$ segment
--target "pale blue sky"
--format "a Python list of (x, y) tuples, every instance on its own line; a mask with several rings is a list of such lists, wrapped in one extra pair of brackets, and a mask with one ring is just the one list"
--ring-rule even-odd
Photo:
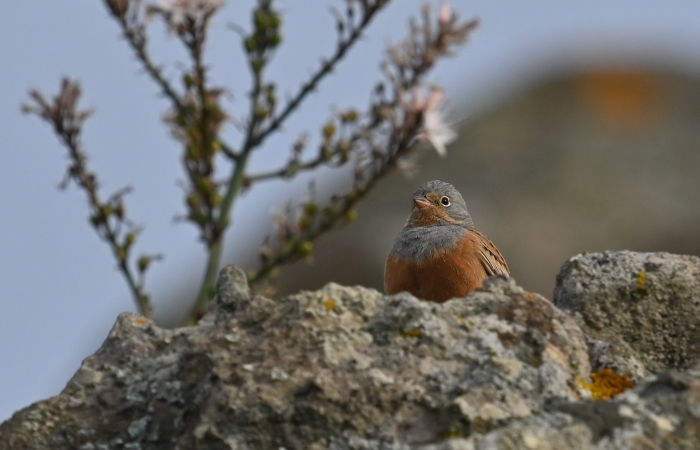
[[(0, 422), (29, 403), (58, 393), (85, 358), (98, 348), (119, 312), (135, 309), (107, 248), (87, 225), (84, 196), (74, 188), (62, 193), (55, 190), (65, 171), (65, 153), (47, 126), (35, 118), (22, 116), (19, 107), (31, 86), (53, 94), (63, 74), (80, 79), (84, 88), (83, 105), (96, 107), (96, 116), (87, 123), (85, 139), (92, 167), (100, 174), (106, 193), (128, 183), (136, 189), (126, 202), (135, 219), (147, 227), (137, 251), (166, 253), (166, 260), (152, 269), (150, 284), (162, 316), (167, 316), (167, 295), (178, 276), (195, 269), (198, 277), (204, 255), (191, 225), (173, 223), (173, 216), (183, 211), (177, 180), (181, 178), (178, 147), (160, 121), (166, 103), (139, 67), (100, 1), (32, 0), (5, 4), (5, 24), (0, 29), (0, 59), (3, 65), (0, 86), (0, 134), (2, 138), (0, 251)], [(441, 65), (432, 78), (445, 86), (453, 108), (469, 116), (494, 107), (556, 65), (583, 64), (602, 59), (615, 63), (650, 61), (700, 72), (700, 3), (695, 1), (595, 0), (574, 3), (551, 0), (528, 2), (482, 0), (454, 3), (464, 17), (480, 16), (482, 24), (460, 56)], [(272, 167), (300, 131), (308, 129), (314, 134), (333, 107), (364, 106), (371, 86), (378, 76), (377, 63), (386, 43), (403, 37), (408, 16), (417, 12), (422, 0), (396, 0), (373, 26), (362, 43), (278, 137), (271, 140), (254, 161), (254, 167)], [(285, 15), (285, 42), (269, 73), (279, 81), (279, 92), (292, 92), (322, 57), (332, 51), (335, 41), (328, 7), (341, 1), (278, 2)], [(223, 25), (232, 22), (247, 26), (251, 1), (232, 1), (217, 18), (208, 57), (216, 81), (233, 89), (232, 111), (241, 113), (248, 84), (238, 36)], [(260, 224), (272, 207), (286, 200), (282, 183), (272, 183), (245, 196), (239, 204), (232, 234), (256, 241), (261, 237)], [(155, 59), (165, 63), (169, 76), (178, 75), (177, 60), (184, 57), (176, 42), (155, 26), (152, 50)], [(239, 137), (231, 126), (227, 135), (234, 144)]]

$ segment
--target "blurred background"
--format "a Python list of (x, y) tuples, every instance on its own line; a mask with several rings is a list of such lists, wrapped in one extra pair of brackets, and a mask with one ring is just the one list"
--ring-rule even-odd
[[(548, 0), (523, 4), (477, 0), (453, 5), (466, 19), (477, 15), (482, 22), (469, 44), (455, 57), (441, 64), (431, 78), (446, 88), (450, 118), (460, 133), (443, 160), (427, 149), (416, 156), (421, 169), (410, 179), (398, 172), (386, 179), (359, 209), (359, 221), (322, 239), (312, 259), (287, 268), (278, 280), (279, 295), (302, 289), (316, 289), (330, 281), (381, 288), (383, 261), (411, 206), (411, 192), (424, 181), (437, 178), (453, 183), (463, 194), (476, 225), (498, 245), (520, 285), (550, 298), (559, 266), (575, 253), (613, 249), (700, 254), (700, 25), (700, 4), (694, 1), (596, 0), (574, 5)], [(153, 267), (148, 282), (160, 324), (174, 324), (182, 316), (183, 302), (193, 297), (203, 271), (204, 254), (192, 226), (174, 222), (173, 217), (183, 212), (179, 149), (160, 120), (167, 104), (140, 69), (101, 2), (43, 2), (8, 2), (6, 26), (0, 28), (2, 79), (0, 83), (0, 134), (3, 143), (0, 171), (0, 351), (0, 421), (32, 402), (58, 393), (86, 357), (100, 346), (119, 312), (135, 310), (109, 251), (87, 224), (84, 194), (73, 188), (61, 193), (56, 188), (65, 171), (66, 155), (47, 125), (19, 113), (29, 87), (54, 94), (63, 74), (81, 79), (84, 90), (83, 105), (96, 108), (96, 115), (87, 123), (84, 140), (92, 168), (100, 175), (105, 195), (127, 184), (136, 190), (126, 199), (131, 217), (146, 227), (136, 251), (165, 253), (165, 260)], [(305, 129), (314, 137), (334, 108), (365, 107), (370, 89), (379, 77), (378, 62), (386, 45), (405, 36), (408, 17), (418, 13), (422, 0), (397, 0), (381, 15), (352, 54), (288, 124), (253, 160), (254, 169), (276, 168), (286, 159), (289, 145)], [(292, 92), (335, 46), (334, 23), (328, 9), (341, 1), (299, 2), (278, 1), (285, 18), (285, 40), (268, 74), (279, 82), (278, 92)], [(255, 268), (259, 243), (270, 230), (270, 214), (289, 198), (304, 199), (310, 179), (318, 178), (318, 188), (327, 194), (342, 188), (343, 174), (327, 170), (289, 182), (274, 181), (247, 192), (237, 205), (224, 262)], [(208, 55), (214, 81), (230, 88), (229, 106), (233, 114), (244, 117), (249, 79), (240, 50), (240, 38), (225, 25), (233, 23), (248, 27), (251, 0), (228, 3), (216, 18)], [(173, 80), (180, 74), (185, 54), (157, 23), (151, 28), (151, 53)], [(233, 126), (226, 135), (234, 144), (241, 138)]]

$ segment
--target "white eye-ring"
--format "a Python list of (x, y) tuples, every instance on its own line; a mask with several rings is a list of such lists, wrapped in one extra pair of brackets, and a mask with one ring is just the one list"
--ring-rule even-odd
[(447, 207), (451, 205), (449, 197), (445, 196), (444, 196), (440, 199), (440, 203), (444, 206)]

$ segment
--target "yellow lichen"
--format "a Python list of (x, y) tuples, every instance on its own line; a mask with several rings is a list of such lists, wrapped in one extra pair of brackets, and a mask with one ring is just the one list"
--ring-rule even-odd
[(399, 334), (403, 337), (419, 337), (422, 335), (421, 330), (417, 328), (414, 328)]
[(335, 302), (331, 299), (330, 298), (325, 300), (324, 301), (323, 303), (327, 311), (332, 311), (336, 306)]
[(646, 290), (646, 273), (644, 270), (640, 270), (638, 274), (636, 279), (638, 288), (639, 290), (644, 291)]
[(635, 386), (635, 383), (630, 380), (624, 375), (619, 375), (610, 369), (605, 369), (591, 374), (592, 382), (590, 383), (584, 381), (577, 377), (576, 380), (579, 386), (591, 392), (592, 400), (608, 400)]
[(462, 438), (464, 437), (464, 433), (459, 430), (455, 430), (451, 429), (453, 430), (448, 430), (445, 434), (444, 438), (447, 439), (455, 439)]

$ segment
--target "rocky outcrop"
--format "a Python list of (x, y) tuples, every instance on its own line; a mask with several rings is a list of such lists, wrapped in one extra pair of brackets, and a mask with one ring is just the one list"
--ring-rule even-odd
[(526, 450), (690, 450), (700, 449), (700, 367), (682, 374), (673, 372), (657, 376), (643, 382), (635, 389), (612, 401), (552, 402), (544, 413), (511, 423), (483, 436), (476, 436), (470, 439), (432, 448), (437, 449), (491, 450), (495, 449)]
[[(523, 290), (512, 279), (490, 278), (479, 292), (441, 304), (422, 302), (407, 294), (384, 296), (372, 290), (330, 284), (318, 291), (301, 293), (277, 300), (251, 295), (241, 270), (229, 266), (220, 273), (217, 298), (197, 327), (165, 330), (134, 314), (122, 314), (101, 349), (86, 360), (61, 394), (22, 409), (0, 427), (0, 449), (328, 449), (547, 449), (700, 448), (700, 371), (670, 372), (645, 379), (634, 389), (610, 401), (593, 401), (587, 388), (591, 373), (589, 358), (601, 336), (587, 336), (579, 325), (588, 330), (583, 292), (602, 282), (584, 278), (594, 272), (577, 271), (577, 258), (568, 262), (559, 278), (557, 301), (575, 314), (564, 313), (545, 298)], [(656, 370), (630, 336), (621, 337), (644, 371)], [(657, 269), (648, 286), (650, 293), (675, 291)], [(621, 345), (606, 343), (608, 350)]]
[(572, 258), (564, 264), (558, 276), (553, 301), (561, 309), (570, 312), (589, 337), (592, 363), (595, 371), (604, 366), (638, 379), (670, 369), (685, 370), (700, 362), (700, 258), (694, 256), (676, 255), (665, 253), (641, 253), (622, 251), (584, 254)]

